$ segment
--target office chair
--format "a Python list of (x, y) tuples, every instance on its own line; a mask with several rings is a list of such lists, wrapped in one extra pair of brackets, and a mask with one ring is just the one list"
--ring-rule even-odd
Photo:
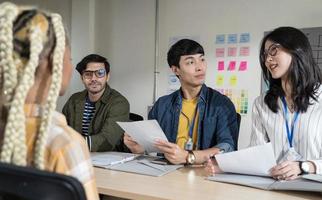
[(29, 167), (23, 167), (17, 166), (10, 164), (0, 163), (0, 200), (66, 200), (86, 200), (86, 197), (84, 189), (82, 185), (76, 178), (60, 174), (44, 171)]
[(145, 119), (140, 115), (134, 113), (130, 113), (129, 118), (131, 121), (141, 121)]
[(239, 133), (241, 121), (241, 115), (239, 113), (235, 113), (238, 115), (236, 115), (237, 119), (237, 126), (238, 124), (237, 128), (237, 132), (234, 138), (234, 139), (236, 143), (236, 148), (238, 148), (238, 143)]

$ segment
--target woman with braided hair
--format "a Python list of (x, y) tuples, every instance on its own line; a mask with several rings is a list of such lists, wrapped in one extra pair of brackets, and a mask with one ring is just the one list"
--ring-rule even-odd
[(64, 116), (55, 111), (56, 103), (59, 94), (63, 94), (70, 80), (72, 68), (70, 58), (70, 51), (69, 46), (65, 44), (66, 38), (61, 18), (58, 14), (49, 13), (32, 8), (18, 7), (10, 3), (1, 3), (0, 8), (0, 148), (0, 161), (22, 166), (32, 166), (42, 170), (46, 170), (73, 176), (82, 182), (88, 199), (98, 199), (93, 171), (88, 150), (81, 136), (71, 128), (67, 126), (66, 120)]

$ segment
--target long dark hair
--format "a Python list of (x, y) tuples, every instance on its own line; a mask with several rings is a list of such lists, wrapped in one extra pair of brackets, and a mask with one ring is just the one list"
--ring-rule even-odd
[(269, 86), (269, 90), (268, 90), (264, 100), (270, 109), (275, 113), (278, 111), (279, 107), (277, 101), (279, 97), (285, 96), (281, 83), (281, 79), (274, 79), (268, 70), (265, 64), (265, 58), (264, 54), (265, 50), (265, 44), (268, 40), (272, 42), (277, 43), (286, 51), (291, 55), (292, 59), (290, 66), (287, 73), (287, 81), (292, 85), (291, 97), (294, 103), (295, 110), (299, 112), (306, 112), (308, 107), (310, 104), (310, 97), (317, 101), (317, 91), (322, 81), (322, 77), (320, 69), (314, 60), (311, 47), (309, 43), (308, 39), (304, 33), (297, 29), (292, 27), (279, 27), (268, 34), (262, 39), (260, 50), (260, 63), (264, 80)]

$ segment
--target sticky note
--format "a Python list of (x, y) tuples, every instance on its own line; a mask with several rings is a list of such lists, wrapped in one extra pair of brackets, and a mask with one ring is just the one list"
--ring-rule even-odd
[(250, 48), (248, 47), (240, 47), (240, 50), (239, 55), (242, 56), (249, 56)]
[(246, 71), (247, 69), (247, 61), (241, 61), (239, 67), (239, 71)]
[(250, 33), (244, 33), (240, 34), (240, 41), (238, 42), (242, 43), (246, 43), (250, 42)]
[(224, 57), (225, 53), (225, 48), (216, 48), (216, 52), (215, 53), (216, 57)]
[(216, 80), (216, 85), (218, 86), (222, 86), (224, 82), (224, 78), (223, 75), (217, 75)]
[(228, 71), (232, 71), (235, 70), (236, 66), (236, 61), (230, 61), (228, 67)]
[(237, 54), (237, 47), (228, 47), (228, 56), (233, 57), (235, 57)]
[(225, 35), (223, 34), (218, 34), (220, 35), (216, 35), (216, 44), (224, 44), (225, 42)]
[(218, 71), (223, 71), (224, 69), (224, 61), (219, 61), (218, 64)]
[(228, 34), (228, 43), (230, 44), (237, 43), (237, 34)]
[(237, 76), (236, 75), (232, 75), (230, 78), (230, 86), (236, 86), (237, 84)]

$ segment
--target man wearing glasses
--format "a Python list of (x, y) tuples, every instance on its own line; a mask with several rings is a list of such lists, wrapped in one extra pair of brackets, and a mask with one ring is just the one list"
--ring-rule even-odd
[(77, 131), (83, 135), (88, 145), (90, 151), (108, 151), (119, 150), (118, 147), (122, 147), (121, 140), (124, 132), (116, 123), (116, 121), (129, 121), (129, 104), (126, 98), (118, 92), (110, 87), (107, 83), (110, 77), (110, 65), (105, 57), (95, 54), (90, 54), (82, 59), (76, 66), (76, 70), (80, 73), (82, 81), (86, 89), (84, 91), (73, 94), (66, 103), (63, 108), (63, 113), (66, 117), (69, 126), (73, 127)]

